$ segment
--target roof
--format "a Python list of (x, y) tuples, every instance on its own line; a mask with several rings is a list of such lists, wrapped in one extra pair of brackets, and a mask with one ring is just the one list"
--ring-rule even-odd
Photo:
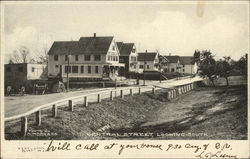
[(163, 56), (169, 60), (169, 63), (177, 63), (180, 57), (178, 56)]
[(154, 61), (156, 57), (157, 53), (155, 52), (148, 52), (146, 53), (138, 53), (138, 61)]
[(117, 45), (121, 56), (129, 56), (131, 54), (134, 44), (135, 43), (129, 43), (117, 42)]
[(160, 62), (167, 63), (165, 62), (169, 62), (169, 61), (165, 56), (159, 55)]
[(49, 51), (48, 54), (51, 55), (55, 54), (58, 55), (73, 54), (105, 54), (107, 53), (113, 39), (113, 37), (106, 36), (108, 37), (81, 37), (79, 41), (55, 41)]
[(194, 57), (192, 56), (180, 56), (180, 64), (194, 64)]

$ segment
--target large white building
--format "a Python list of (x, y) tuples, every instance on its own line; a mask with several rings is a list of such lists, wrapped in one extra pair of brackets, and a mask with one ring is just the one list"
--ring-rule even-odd
[(48, 69), (48, 74), (49, 78), (53, 78), (60, 77), (65, 81), (68, 75), (70, 79), (82, 81), (87, 80), (95, 80), (112, 79), (117, 76), (122, 75), (124, 70), (124, 64), (119, 63), (119, 51), (116, 43), (113, 37), (97, 37), (95, 33), (93, 37), (81, 37), (79, 41), (64, 41), (54, 42), (48, 53), (49, 54)]

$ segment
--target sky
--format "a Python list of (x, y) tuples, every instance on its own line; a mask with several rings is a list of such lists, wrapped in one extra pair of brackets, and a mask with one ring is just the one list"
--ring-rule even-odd
[(54, 41), (62, 41), (79, 40), (80, 37), (87, 36), (93, 36), (93, 32), (100, 36), (114, 36), (116, 41), (131, 42), (135, 43), (138, 51), (141, 52), (146, 50), (150, 51), (154, 51), (158, 50), (161, 55), (169, 55), (192, 56), (195, 50), (209, 50), (218, 58), (225, 56), (230, 56), (236, 60), (246, 53), (249, 53), (249, 6), (248, 2), (205, 2), (201, 3), (193, 1), (194, 2), (161, 2), (144, 1), (138, 2), (125, 2), (127, 1), (114, 2), (110, 1), (102, 2), (97, 1), (93, 2), (63, 2), (53, 3), (48, 1), (45, 3), (28, 2), (22, 3), (6, 3), (4, 6), (4, 47), (5, 63), (8, 62), (9, 57), (14, 51), (22, 46), (26, 46), (30, 51), (30, 55), (35, 58), (43, 52), (44, 48), (49, 49)]

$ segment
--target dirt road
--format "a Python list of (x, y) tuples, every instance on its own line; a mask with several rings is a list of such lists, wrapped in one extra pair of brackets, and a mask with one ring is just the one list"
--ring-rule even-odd
[[(107, 91), (106, 93), (102, 95), (102, 98), (109, 98), (110, 94), (110, 90), (115, 91), (115, 88), (101, 88), (99, 89), (95, 89), (79, 91), (64, 93), (60, 93), (41, 95), (34, 95), (16, 96), (4, 97), (5, 113), (5, 117), (9, 117), (21, 114), (29, 111), (41, 105), (53, 102), (59, 100), (67, 98), (72, 97), (83, 95), (87, 95), (93, 93), (99, 92), (103, 92)], [(142, 92), (150, 91), (152, 88), (152, 86), (162, 86), (167, 88), (179, 85), (190, 83), (194, 81), (197, 81), (202, 79), (198, 77), (194, 77), (196, 78), (190, 78), (179, 80), (172, 80), (164, 81), (160, 84), (159, 81), (146, 81), (147, 86), (143, 86)], [(88, 100), (90, 102), (96, 102), (96, 95), (90, 95)], [(116, 96), (120, 96), (120, 89), (129, 88), (127, 87), (118, 87), (116, 91)], [(136, 94), (138, 91), (138, 86), (132, 86), (133, 90)], [(75, 100), (75, 104), (79, 104), (83, 103), (82, 99), (77, 100), (79, 101)], [(65, 106), (68, 102), (63, 102), (59, 105), (61, 106)], [(125, 95), (131, 93), (127, 89), (124, 93)]]

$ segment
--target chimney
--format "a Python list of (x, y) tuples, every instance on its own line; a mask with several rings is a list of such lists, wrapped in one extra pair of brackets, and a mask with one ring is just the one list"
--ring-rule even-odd
[(145, 52), (147, 53), (147, 49)]
[(169, 56), (171, 56), (171, 53), (169, 53)]
[(96, 37), (96, 33), (94, 33), (94, 39)]

